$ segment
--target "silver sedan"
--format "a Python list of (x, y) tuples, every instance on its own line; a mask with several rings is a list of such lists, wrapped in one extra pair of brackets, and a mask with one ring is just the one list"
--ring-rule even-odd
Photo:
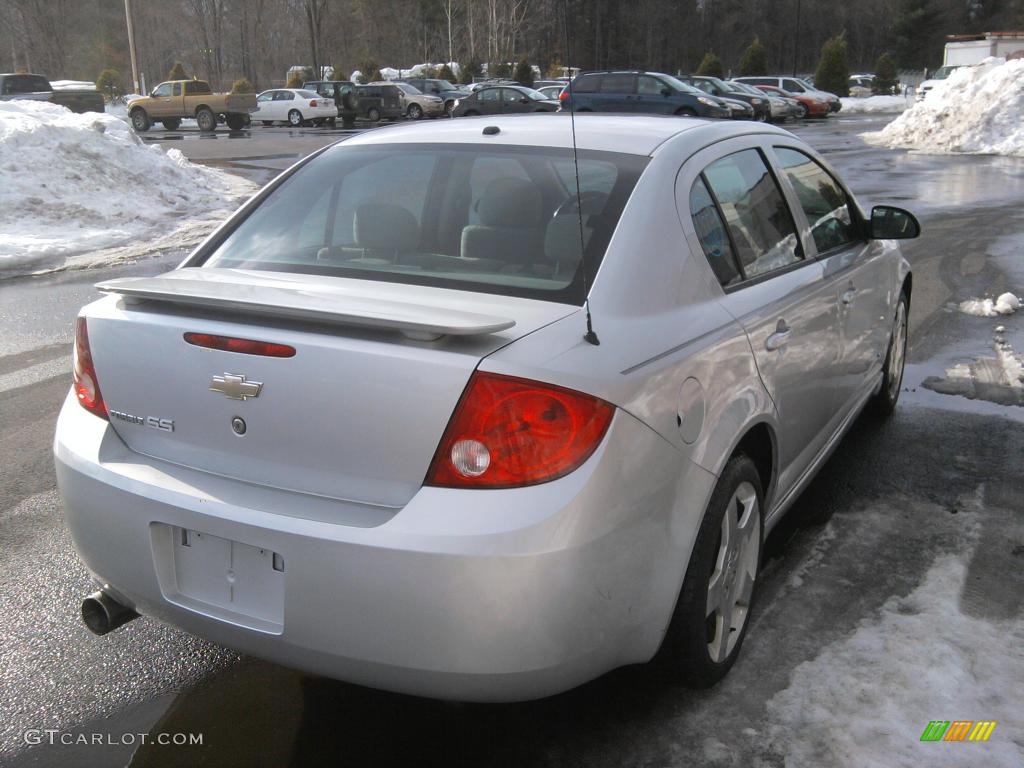
[(54, 439), (57, 473), (71, 535), (100, 589), (83, 601), (83, 618), (96, 633), (107, 632), (141, 613), (234, 648), (304, 670), (393, 691), (460, 700), (509, 701), (552, 695), (620, 666), (655, 659), (671, 676), (698, 687), (716, 683), (738, 658), (756, 593), (763, 541), (863, 409), (891, 414), (900, 393), (912, 280), (895, 239), (917, 236), (913, 215), (887, 206), (865, 214), (828, 163), (793, 135), (765, 125), (657, 117), (580, 115), (571, 120), (544, 115), (441, 122), (365, 133), (316, 153), (268, 184), (172, 273), (102, 283), (106, 296), (84, 308), (78, 320), (74, 380)]

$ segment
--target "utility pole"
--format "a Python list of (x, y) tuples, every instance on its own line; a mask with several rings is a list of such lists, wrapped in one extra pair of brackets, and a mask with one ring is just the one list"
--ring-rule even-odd
[(797, 77), (798, 56), (799, 52), (800, 36), (800, 26), (801, 4), (801, 0), (797, 0), (796, 5), (795, 32), (794, 48), (793, 67), (792, 76)]
[(133, 81), (133, 93), (140, 93), (140, 85), (136, 53), (133, 23), (130, 4), (130, 0), (125, 0), (125, 8), (127, 28)]

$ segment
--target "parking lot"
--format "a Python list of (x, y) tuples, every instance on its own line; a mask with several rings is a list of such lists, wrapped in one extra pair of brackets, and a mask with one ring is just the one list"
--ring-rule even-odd
[[(863, 206), (891, 202), (917, 212), (925, 233), (904, 250), (915, 271), (908, 362), (898, 414), (884, 426), (864, 415), (768, 541), (760, 591), (743, 654), (727, 679), (708, 692), (672, 687), (647, 668), (624, 668), (576, 690), (542, 701), (510, 705), (451, 704), (391, 694), (306, 675), (246, 657), (143, 618), (106, 637), (92, 637), (78, 619), (79, 601), (92, 587), (64, 529), (50, 451), (57, 411), (68, 388), (73, 319), (99, 280), (116, 276), (158, 274), (185, 255), (176, 248), (133, 263), (0, 282), (0, 463), (0, 546), (6, 555), (0, 709), (0, 761), (5, 765), (306, 765), (328, 759), (339, 765), (756, 766), (886, 764), (887, 757), (938, 765), (978, 764), (916, 739), (929, 720), (992, 717), (991, 711), (955, 711), (957, 670), (971, 668), (986, 685), (970, 701), (1004, 712), (1024, 681), (1024, 532), (1023, 411), (993, 385), (954, 395), (941, 385), (949, 368), (991, 358), (997, 334), (1016, 351), (1024, 349), (1024, 314), (994, 320), (962, 314), (955, 307), (965, 299), (1022, 288), (1024, 158), (919, 155), (868, 147), (858, 134), (885, 124), (886, 116), (853, 116), (787, 126), (825, 155), (848, 180)], [(353, 133), (344, 129), (262, 127), (239, 131), (151, 130), (144, 141), (177, 147), (189, 158), (263, 183), (308, 153)], [(1006, 722), (989, 745), (958, 745), (1007, 765), (1023, 746), (1019, 724)], [(972, 637), (922, 636), (916, 622), (946, 610), (969, 616)], [(950, 665), (950, 678), (927, 703), (900, 693), (929, 663)], [(113, 735), (103, 746), (52, 744), (24, 736), (31, 730)], [(202, 746), (178, 747), (139, 743), (160, 733), (202, 733)], [(895, 698), (898, 712), (882, 707)]]

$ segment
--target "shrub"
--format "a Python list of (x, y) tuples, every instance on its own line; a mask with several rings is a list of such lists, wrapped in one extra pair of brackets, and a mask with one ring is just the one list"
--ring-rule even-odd
[(103, 70), (97, 78), (96, 83), (97, 89), (104, 94), (108, 101), (112, 100), (116, 97), (122, 95), (124, 91), (122, 79), (120, 73), (116, 70), (108, 68)]
[(450, 66), (446, 62), (440, 69), (437, 78), (447, 80), (454, 83), (457, 78)]
[(493, 77), (505, 79), (511, 78), (513, 73), (513, 68), (509, 63), (505, 62), (495, 65), (489, 65), (488, 70), (488, 75)]
[(481, 65), (479, 61), (471, 59), (465, 65), (461, 67), (461, 83), (466, 84), (470, 84), (474, 82), (474, 77), (481, 75)]
[(246, 78), (242, 78), (234, 81), (231, 91), (233, 93), (244, 94), (255, 93), (255, 88), (251, 82)]
[(525, 86), (532, 87), (534, 83), (534, 71), (528, 59), (524, 58), (518, 63), (514, 72), (514, 79)]
[(380, 71), (379, 65), (375, 59), (368, 59), (361, 64), (358, 68), (360, 75), (359, 79), (361, 84), (379, 81), (384, 79)]
[(189, 78), (181, 61), (176, 61), (168, 73), (166, 80), (185, 80)]
[(721, 78), (725, 77), (724, 68), (722, 62), (718, 56), (712, 52), (706, 52), (696, 72), (697, 75), (710, 76)]
[(758, 76), (767, 74), (767, 56), (765, 48), (760, 42), (759, 38), (755, 37), (751, 44), (746, 50), (741, 60), (739, 67), (739, 72), (741, 76)]
[(289, 76), (286, 82), (286, 88), (302, 88), (305, 79), (301, 73), (296, 72), (289, 75)]
[(875, 77), (872, 86), (874, 94), (892, 94), (898, 85), (898, 78), (896, 64), (893, 58), (887, 53), (883, 53), (878, 58), (875, 65)]
[(840, 34), (829, 39), (824, 43), (814, 80), (816, 88), (842, 96), (849, 96), (849, 70), (847, 46), (844, 35)]

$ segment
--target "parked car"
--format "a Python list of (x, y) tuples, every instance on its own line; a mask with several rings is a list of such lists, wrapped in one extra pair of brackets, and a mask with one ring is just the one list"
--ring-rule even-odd
[(722, 102), (730, 109), (732, 119), (755, 119), (755, 114), (753, 108), (749, 103), (739, 100), (719, 97)]
[(438, 96), (424, 94), (410, 84), (403, 82), (396, 82), (395, 86), (401, 91), (403, 100), (405, 104), (405, 116), (412, 120), (418, 120), (424, 117), (437, 117), (445, 114), (445, 104), (443, 99)]
[(539, 92), (522, 86), (505, 85), (484, 87), (469, 95), (458, 100), (451, 113), (453, 117), (538, 112), (557, 112), (561, 103), (554, 99), (549, 99)]
[(369, 84), (357, 86), (360, 116), (371, 122), (377, 122), (383, 119), (392, 120), (404, 117), (406, 112), (406, 104), (403, 93), (396, 84), (388, 82), (377, 82)]
[(926, 76), (928, 77), (917, 87), (915, 95), (915, 101), (921, 101), (925, 98), (926, 94), (950, 76), (952, 72), (964, 65), (949, 65), (940, 67)]
[(444, 111), (450, 115), (456, 101), (470, 93), (469, 88), (456, 86), (446, 79), (426, 78), (402, 78), (395, 82), (405, 82), (425, 94), (440, 97), (444, 103)]
[(21, 100), (36, 100), (47, 101), (65, 106), (74, 113), (105, 112), (105, 104), (102, 96), (93, 85), (76, 83), (67, 87), (54, 87), (46, 77), (38, 74), (0, 74), (0, 101)]
[(766, 122), (770, 117), (770, 106), (764, 93), (752, 94), (740, 87), (739, 83), (728, 82), (715, 77), (694, 75), (678, 76), (678, 79), (707, 93), (725, 100), (742, 101), (751, 107), (751, 118)]
[(333, 99), (327, 98), (312, 90), (287, 88), (267, 90), (257, 96), (257, 111), (252, 114), (253, 119), (261, 121), (266, 127), (276, 122), (285, 122), (294, 127), (298, 127), (308, 123), (315, 125), (334, 125), (338, 113)]
[(85, 623), (101, 635), (140, 612), (242, 652), (314, 673), (419, 696), (485, 701), (525, 700), (564, 691), (622, 665), (657, 659), (667, 677), (709, 687), (737, 661), (757, 594), (764, 541), (864, 408), (890, 415), (900, 395), (911, 292), (910, 268), (895, 241), (919, 232), (911, 213), (883, 205), (866, 215), (826, 160), (794, 135), (766, 125), (581, 114), (574, 123), (586, 144), (574, 155), (569, 121), (529, 115), (491, 118), (475, 142), (459, 120), (367, 132), (314, 153), (264, 188), (176, 269), (161, 276), (109, 279), (77, 318), (73, 385), (60, 414), (54, 443), (56, 475), (73, 544), (101, 590), (82, 601)]
[(359, 114), (358, 95), (355, 84), (350, 81), (323, 81), (308, 81), (303, 84), (303, 89), (315, 91), (322, 96), (333, 100), (337, 111), (337, 117), (341, 118), (344, 125), (352, 125)]
[(183, 118), (195, 118), (201, 131), (207, 132), (215, 130), (219, 119), (223, 120), (232, 130), (239, 130), (250, 123), (250, 114), (256, 110), (256, 94), (231, 93), (227, 94), (214, 94), (207, 82), (193, 79), (164, 82), (155, 87), (149, 96), (136, 98), (128, 102), (127, 108), (132, 128), (138, 132), (146, 132), (154, 122), (160, 122), (169, 130), (177, 130)]
[(827, 118), (830, 113), (828, 103), (806, 93), (798, 94), (790, 93), (774, 86), (755, 86), (764, 92), (790, 98), (798, 103), (796, 118), (800, 119), (813, 118)]
[(536, 88), (535, 89), (547, 98), (557, 100), (567, 84), (561, 83), (553, 85), (546, 85)]
[(732, 110), (721, 100), (669, 75), (655, 72), (610, 71), (579, 74), (559, 97), (566, 111), (572, 106), (576, 112), (621, 112), (728, 118), (733, 116)]
[(756, 86), (761, 86), (765, 85), (779, 88), (795, 96), (808, 96), (826, 102), (830, 112), (839, 112), (842, 107), (841, 100), (834, 94), (816, 88), (805, 79), (781, 76), (774, 76), (770, 77), (739, 77), (734, 79), (739, 82), (744, 82)]
[(769, 120), (773, 122), (783, 122), (788, 119), (798, 117), (802, 112), (802, 108), (797, 100), (784, 95), (780, 92), (769, 93), (749, 84), (733, 81), (729, 81), (731, 85), (753, 95), (766, 99), (769, 106)]
[(873, 93), (874, 79), (874, 75), (851, 75), (848, 80), (849, 86), (849, 93), (851, 97), (870, 97)]

